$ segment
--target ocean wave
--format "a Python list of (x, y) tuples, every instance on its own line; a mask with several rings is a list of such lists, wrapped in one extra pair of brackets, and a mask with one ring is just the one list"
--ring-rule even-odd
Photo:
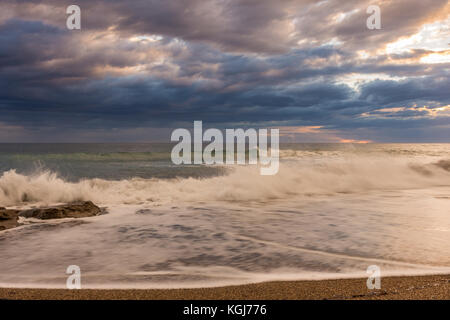
[(450, 157), (450, 152), (449, 145), (445, 144), (400, 144), (366, 144), (359, 145), (349, 144), (331, 144), (333, 145), (326, 144), (322, 146), (317, 144), (303, 150), (296, 148), (282, 148), (280, 151), (280, 159), (294, 159), (317, 158), (324, 157), (331, 158), (353, 156), (367, 156), (369, 155), (374, 157), (387, 156), (397, 157), (420, 158), (426, 157), (431, 158), (435, 158)]
[(100, 205), (117, 204), (126, 204), (157, 203), (177, 201), (265, 201), (305, 195), (362, 192), (372, 190), (379, 190), (421, 188), (450, 185), (450, 173), (448, 169), (449, 159), (431, 163), (417, 163), (404, 159), (384, 157), (348, 157), (318, 162), (314, 161), (282, 162), (278, 174), (273, 176), (260, 176), (257, 166), (229, 166), (227, 175), (204, 178), (154, 179), (133, 178), (114, 181), (99, 179), (85, 179), (75, 182), (66, 181), (55, 172), (42, 170), (26, 176), (14, 170), (5, 171), (0, 177), (0, 206), (16, 206), (34, 204), (46, 204), (84, 200), (90, 200)]
[(170, 160), (170, 152), (107, 152), (103, 153), (83, 152), (78, 152), (76, 153), (53, 153), (31, 154), (23, 153), (25, 154), (12, 154), (8, 156), (14, 160), (21, 161), (60, 161), (92, 161), (96, 162), (119, 161), (117, 162), (126, 161), (157, 161)]

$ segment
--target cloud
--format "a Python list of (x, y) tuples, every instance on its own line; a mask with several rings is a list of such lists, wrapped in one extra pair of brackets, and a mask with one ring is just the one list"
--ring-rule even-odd
[[(69, 1), (22, 1), (4, 0), (0, 17), (0, 123), (22, 129), (22, 139), (46, 139), (56, 132), (66, 132), (67, 138), (115, 140), (122, 134), (125, 140), (138, 139), (145, 128), (171, 128), (191, 125), (195, 119), (218, 127), (237, 126), (300, 128), (321, 128), (311, 132), (296, 132), (315, 141), (319, 137), (327, 141), (385, 141), (419, 139), (417, 132), (440, 141), (448, 132), (449, 114), (431, 112), (450, 104), (449, 63), (430, 63), (425, 58), (445, 55), (447, 51), (428, 44), (419, 48), (414, 40), (402, 45), (400, 39), (411, 39), (416, 34), (426, 34), (437, 40), (440, 32), (447, 34), (445, 24), (440, 30), (438, 21), (446, 21), (449, 11), (447, 1), (381, 1), (383, 30), (378, 31), (368, 30), (365, 25), (368, 1), (272, 1), (268, 0), (208, 1), (193, 0), (179, 1), (79, 1), (82, 12), (82, 31), (70, 31), (65, 28), (65, 8)], [(383, 112), (394, 108), (398, 108), (398, 112)], [(423, 28), (429, 22), (433, 27)]]

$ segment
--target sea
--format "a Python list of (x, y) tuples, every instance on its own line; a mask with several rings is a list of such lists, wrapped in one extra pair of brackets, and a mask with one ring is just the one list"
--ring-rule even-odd
[(187, 288), (232, 285), (279, 280), (310, 280), (369, 277), (372, 266), (379, 268), (381, 276), (450, 273), (450, 144), (281, 144), (279, 172), (274, 176), (262, 176), (257, 165), (173, 165), (170, 156), (173, 145), (160, 143), (107, 144), (0, 144), (0, 207), (21, 209), (90, 200), (104, 209), (105, 214), (89, 218), (46, 220), (20, 218), (21, 227), (0, 231), (0, 287), (65, 288), (71, 266), (79, 266), (82, 288)]

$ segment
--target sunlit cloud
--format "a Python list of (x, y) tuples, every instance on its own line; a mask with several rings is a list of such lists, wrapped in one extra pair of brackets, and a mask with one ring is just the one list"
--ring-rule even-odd
[(449, 48), (450, 36), (450, 14), (446, 19), (437, 21), (423, 25), (417, 33), (408, 37), (402, 37), (397, 40), (386, 45), (386, 52), (389, 54), (400, 54), (415, 49), (420, 49), (436, 51), (442, 51)]
[(135, 42), (147, 42), (145, 41), (154, 42), (159, 41), (163, 39), (163, 37), (159, 35), (141, 35), (137, 36), (134, 36), (129, 39), (130, 41)]
[(280, 135), (286, 135), (300, 133), (318, 133), (322, 127), (323, 126), (300, 126), (298, 127), (281, 127), (280, 130)]
[(448, 50), (443, 52), (433, 53), (429, 54), (421, 58), (420, 61), (422, 63), (432, 64), (439, 63), (450, 63), (450, 50)]
[(361, 144), (374, 142), (368, 139), (362, 140), (355, 138), (345, 138), (341, 137), (344, 135), (348, 136), (348, 133), (343, 133), (338, 130), (326, 129), (322, 126), (299, 126), (297, 127), (294, 126), (290, 127), (279, 127), (281, 140), (287, 142), (293, 141), (298, 142), (315, 142), (338, 143), (356, 143)]
[(336, 81), (347, 85), (353, 89), (357, 91), (362, 84), (368, 83), (375, 80), (393, 80), (397, 81), (407, 79), (403, 76), (393, 76), (383, 73), (374, 73), (370, 74), (356, 73), (349, 73), (336, 77)]
[(363, 144), (372, 143), (372, 141), (368, 140), (363, 140), (347, 139), (342, 139), (338, 142), (343, 143), (350, 143)]

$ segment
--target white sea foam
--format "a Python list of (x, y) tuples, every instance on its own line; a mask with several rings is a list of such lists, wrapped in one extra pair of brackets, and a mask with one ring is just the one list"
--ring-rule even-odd
[(427, 162), (396, 157), (378, 157), (354, 156), (330, 158), (321, 161), (311, 160), (310, 156), (305, 162), (298, 156), (296, 161), (286, 161), (282, 163), (278, 174), (273, 176), (261, 176), (255, 166), (232, 166), (227, 175), (205, 178), (163, 179), (150, 179), (134, 178), (115, 181), (99, 179), (84, 179), (78, 182), (68, 182), (53, 172), (43, 170), (30, 175), (24, 175), (12, 170), (3, 173), (0, 178), (0, 204), (4, 206), (17, 206), (29, 204), (45, 204), (83, 200), (90, 200), (102, 205), (119, 204), (162, 203), (177, 201), (263, 201), (273, 199), (281, 199), (304, 195), (361, 192), (373, 190), (381, 190), (413, 188), (421, 188), (450, 185), (450, 173), (444, 161), (426, 159)]

